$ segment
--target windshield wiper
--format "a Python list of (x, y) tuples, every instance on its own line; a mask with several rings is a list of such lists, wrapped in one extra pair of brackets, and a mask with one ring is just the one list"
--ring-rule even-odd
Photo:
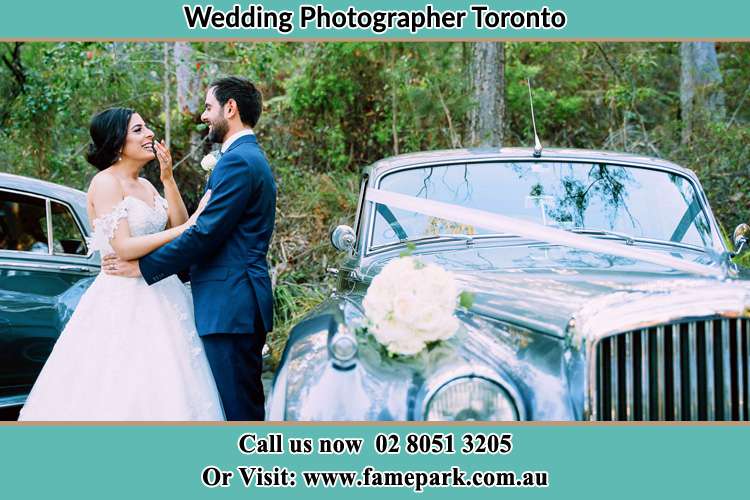
[(568, 231), (578, 234), (611, 236), (623, 240), (628, 245), (632, 245), (639, 240), (630, 235), (623, 233), (613, 231), (598, 229), (574, 228), (572, 229), (568, 229)]
[(573, 228), (575, 229), (568, 229), (568, 231), (578, 234), (597, 236), (597, 235), (614, 237), (623, 241), (628, 245), (633, 245), (636, 243), (643, 243), (668, 246), (677, 247), (707, 253), (711, 252), (706, 248), (679, 242), (655, 239), (634, 237), (624, 233), (600, 229)]
[(456, 240), (465, 241), (468, 246), (474, 243), (474, 241), (478, 239), (497, 238), (518, 238), (518, 235), (500, 233), (496, 234), (487, 234), (469, 235), (461, 233), (452, 234), (440, 233), (439, 234), (429, 235), (417, 238), (412, 238), (403, 240), (399, 243), (413, 243), (433, 241), (447, 241)]

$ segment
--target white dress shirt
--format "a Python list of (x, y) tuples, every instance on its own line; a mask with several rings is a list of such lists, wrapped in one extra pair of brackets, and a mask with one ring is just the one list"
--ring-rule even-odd
[(252, 129), (247, 128), (235, 133), (226, 140), (222, 145), (220, 151), (223, 155), (231, 145), (231, 144), (241, 137), (248, 135), (255, 135)]

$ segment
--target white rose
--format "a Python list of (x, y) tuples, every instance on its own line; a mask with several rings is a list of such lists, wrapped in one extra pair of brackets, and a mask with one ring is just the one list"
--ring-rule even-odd
[(373, 334), (378, 342), (386, 346), (397, 342), (403, 338), (411, 338), (412, 336), (410, 331), (404, 327), (402, 323), (394, 321), (384, 321), (378, 324), (373, 330)]
[(425, 348), (427, 343), (450, 338), (458, 329), (460, 323), (454, 314), (458, 297), (458, 286), (452, 274), (435, 264), (423, 264), (410, 256), (390, 261), (373, 280), (363, 301), (366, 316), (370, 322), (370, 331), (378, 342), (385, 346), (389, 352), (404, 355), (413, 355)]
[(216, 157), (213, 153), (208, 153), (210, 154), (205, 155), (201, 161), (200, 164), (203, 169), (208, 172), (212, 171), (216, 165), (218, 161)]
[(405, 324), (412, 324), (418, 327), (421, 314), (419, 310), (420, 306), (417, 295), (415, 294), (413, 290), (405, 290), (396, 293), (393, 298), (393, 314), (395, 320)]
[(452, 315), (445, 318), (440, 322), (440, 326), (435, 328), (430, 331), (430, 337), (426, 341), (430, 342), (440, 340), (446, 340), (453, 336), (459, 326), (459, 320), (454, 316)]
[(422, 351), (425, 347), (425, 345), (422, 341), (408, 337), (403, 337), (398, 340), (391, 343), (386, 346), (389, 351), (393, 353), (408, 356), (415, 355)]

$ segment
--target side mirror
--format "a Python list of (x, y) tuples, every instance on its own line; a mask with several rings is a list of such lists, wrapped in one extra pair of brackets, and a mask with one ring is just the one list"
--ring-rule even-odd
[(741, 254), (747, 245), (747, 244), (750, 239), (750, 225), (743, 223), (737, 226), (734, 232), (733, 237), (733, 241), (735, 249), (734, 255), (737, 256)]
[(354, 231), (350, 226), (344, 225), (338, 225), (331, 233), (330, 239), (332, 244), (337, 250), (350, 252), (353, 250), (356, 239)]

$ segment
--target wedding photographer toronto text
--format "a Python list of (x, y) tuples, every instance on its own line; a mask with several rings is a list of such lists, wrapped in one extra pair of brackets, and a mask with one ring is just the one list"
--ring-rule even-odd
[(462, 30), (466, 25), (478, 30), (559, 30), (567, 25), (567, 14), (561, 10), (552, 10), (547, 6), (529, 10), (495, 10), (485, 5), (471, 5), (466, 10), (440, 10), (429, 4), (418, 10), (368, 10), (349, 6), (345, 9), (330, 10), (319, 4), (312, 5), (301, 4), (296, 11), (267, 9), (260, 4), (249, 4), (244, 8), (239, 4), (234, 4), (230, 9), (222, 10), (211, 4), (183, 4), (182, 9), (188, 29), (241, 30), (271, 30), (281, 34), (288, 34), (296, 30), (348, 30), (369, 31), (376, 34), (384, 34), (390, 31), (407, 32), (413, 36), (424, 30)]

